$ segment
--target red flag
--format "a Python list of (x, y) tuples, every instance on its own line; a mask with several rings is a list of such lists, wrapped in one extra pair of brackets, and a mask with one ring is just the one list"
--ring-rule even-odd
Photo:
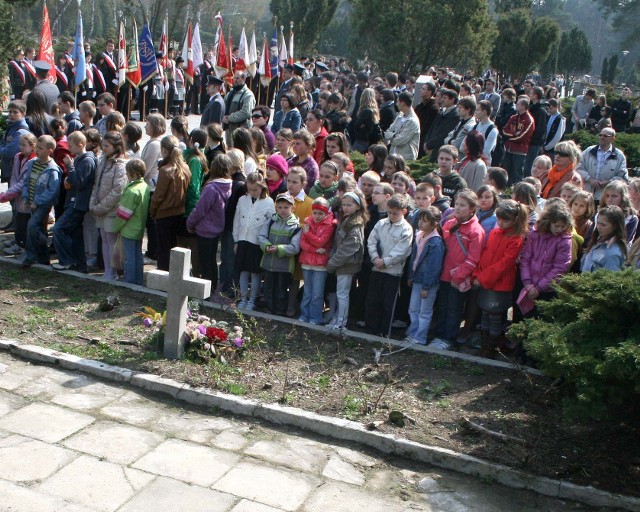
[(216, 74), (219, 79), (226, 74), (230, 70), (229, 60), (229, 56), (228, 56), (225, 42), (222, 18), (219, 13), (215, 18), (218, 19), (220, 36), (218, 44), (217, 52), (216, 67)]
[(129, 64), (126, 76), (129, 81), (134, 87), (138, 87), (141, 81), (141, 74), (138, 42), (137, 25), (134, 17), (133, 22), (133, 43), (129, 46), (128, 59), (128, 64)]
[(234, 67), (234, 61), (232, 53), (233, 45), (233, 41), (231, 32), (230, 28), (228, 43), (229, 53), (228, 59), (229, 65), (229, 71), (225, 74), (224, 79), (231, 88), (234, 84), (233, 79), (235, 65)]
[(192, 46), (193, 32), (192, 28), (192, 24), (193, 23), (189, 22), (187, 32), (183, 46), (182, 57), (184, 61), (183, 66), (186, 65), (185, 71), (185, 75), (187, 79), (190, 83), (193, 83), (194, 73), (194, 67)]
[(55, 85), (56, 81), (55, 60), (54, 51), (52, 45), (52, 38), (49, 15), (46, 3), (44, 5), (42, 22), (40, 46), (38, 56), (38, 60), (46, 61), (51, 67), (51, 68), (48, 74), (48, 80)]
[(161, 64), (163, 69), (166, 69), (168, 64), (168, 49), (167, 34), (168, 18), (166, 17), (163, 22), (162, 32), (161, 39), (158, 51), (162, 53)]
[(127, 54), (126, 50), (125, 29), (124, 24), (121, 20), (119, 29), (118, 46), (118, 88), (122, 86), (126, 81), (126, 75), (128, 68)]
[(259, 65), (258, 73), (260, 74), (260, 79), (262, 84), (266, 87), (270, 82), (272, 78), (271, 68), (269, 56), (270, 49), (267, 43), (266, 37), (263, 37), (263, 47)]

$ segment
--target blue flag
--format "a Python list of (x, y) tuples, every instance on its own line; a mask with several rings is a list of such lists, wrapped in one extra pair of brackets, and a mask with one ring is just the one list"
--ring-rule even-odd
[(278, 32), (277, 27), (274, 27), (274, 30), (270, 46), (270, 62), (272, 78), (275, 78), (279, 76), (279, 67), (278, 44)]
[(77, 29), (75, 39), (72, 57), (74, 61), (74, 71), (75, 75), (74, 82), (74, 87), (76, 88), (86, 80), (86, 65), (83, 32), (83, 24), (80, 9), (78, 9)]
[(157, 71), (157, 63), (150, 30), (147, 24), (145, 24), (142, 31), (138, 44), (141, 73), (141, 80), (140, 84), (143, 84), (153, 77)]

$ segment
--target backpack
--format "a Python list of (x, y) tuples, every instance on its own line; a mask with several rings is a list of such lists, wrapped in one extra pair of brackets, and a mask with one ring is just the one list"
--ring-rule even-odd
[[(503, 138), (498, 130), (498, 132), (496, 140), (496, 144), (490, 155), (491, 159), (491, 166), (500, 166), (504, 156), (505, 151)], [(486, 141), (488, 136), (496, 126), (495, 124), (491, 124), (487, 129), (484, 135)], [(477, 130), (479, 122), (474, 126), (473, 130)]]

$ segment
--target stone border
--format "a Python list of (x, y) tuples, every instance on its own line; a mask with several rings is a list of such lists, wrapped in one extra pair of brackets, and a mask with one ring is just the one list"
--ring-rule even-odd
[(353, 441), (384, 453), (408, 458), (421, 462), (476, 477), (486, 478), (511, 488), (524, 489), (555, 498), (573, 500), (595, 507), (622, 508), (629, 511), (640, 512), (640, 499), (611, 493), (588, 486), (581, 486), (562, 481), (534, 475), (447, 449), (397, 438), (392, 435), (367, 430), (363, 424), (343, 419), (329, 417), (291, 407), (269, 404), (212, 391), (204, 388), (197, 388), (155, 375), (138, 372), (38, 346), (25, 344), (12, 340), (0, 339), (0, 348), (20, 357), (93, 375), (103, 379), (126, 384), (152, 392), (163, 394), (192, 405), (210, 408), (218, 408), (233, 414), (258, 418), (273, 423), (291, 426), (335, 439)]
[[(385, 338), (356, 331), (345, 329), (343, 335), (356, 339), (374, 344), (379, 344), (447, 357), (491, 367), (519, 371), (525, 371), (530, 374), (542, 376), (542, 372), (536, 369), (524, 366), (519, 366), (509, 362), (494, 360), (448, 350), (440, 350), (421, 345), (409, 345), (399, 340)], [(96, 276), (73, 271), (65, 271), (60, 273), (87, 280), (127, 289), (160, 297), (166, 297), (166, 292), (151, 289), (144, 286), (109, 280)], [(257, 311), (242, 311), (243, 316), (259, 318), (291, 325), (326, 334), (326, 327), (300, 322), (296, 319), (277, 316)], [(227, 307), (208, 301), (202, 301), (206, 306), (216, 310), (232, 313)], [(20, 265), (20, 262), (13, 258), (0, 256), (0, 262)], [(34, 264), (32, 268), (56, 272), (48, 265)]]

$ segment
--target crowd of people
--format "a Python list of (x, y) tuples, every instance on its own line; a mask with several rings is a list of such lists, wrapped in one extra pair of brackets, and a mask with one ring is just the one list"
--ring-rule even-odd
[[(179, 246), (192, 249), (192, 274), (212, 281), (212, 300), (226, 301), (245, 311), (260, 307), (338, 332), (350, 325), (387, 337), (405, 330), (405, 341), (447, 350), (469, 342), (478, 327), (477, 349), (484, 358), (517, 348), (505, 337), (508, 310), (513, 307), (513, 322), (538, 314), (538, 302), (554, 296), (552, 284), (566, 273), (640, 268), (640, 241), (636, 236), (640, 203), (640, 178), (629, 179), (625, 156), (615, 144), (617, 132), (637, 129), (640, 115), (632, 110), (626, 89), (608, 114), (591, 89), (577, 98), (572, 111), (574, 129), (597, 129), (600, 143), (583, 149), (562, 138), (567, 126), (556, 84), (498, 84), (492, 75), (479, 78), (460, 76), (447, 68), (434, 69), (419, 79), (394, 73), (350, 72), (343, 64), (305, 61), (285, 66), (271, 104), (248, 84), (245, 74), (238, 70), (226, 95), (224, 81), (208, 74), (200, 127), (189, 131), (187, 120), (177, 109), (170, 121), (155, 108), (145, 118), (144, 129), (150, 140), (141, 148), (141, 123), (127, 122), (111, 92), (102, 92), (92, 101), (58, 89), (46, 80), (46, 63), (34, 63), (37, 82), (13, 91), (7, 131), (0, 146), (3, 182), (10, 184), (0, 201), (12, 203), (14, 237), (3, 252), (22, 257), (22, 267), (50, 263), (52, 250), (57, 254), (56, 270), (90, 271), (104, 268), (104, 277), (142, 285), (145, 263), (168, 271), (171, 248)], [(407, 163), (425, 155), (438, 167), (415, 182)], [(356, 173), (350, 155), (353, 150), (364, 154), (367, 168)], [(53, 249), (48, 246), (47, 229), (52, 223)]]

